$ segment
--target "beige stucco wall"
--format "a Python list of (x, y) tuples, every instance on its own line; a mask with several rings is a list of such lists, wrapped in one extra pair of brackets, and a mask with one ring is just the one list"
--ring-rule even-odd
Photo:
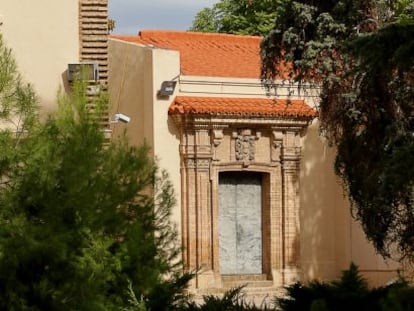
[(181, 214), (180, 209), (181, 194), (179, 190), (181, 185), (179, 147), (179, 140), (177, 130), (174, 124), (168, 117), (168, 110), (170, 103), (174, 96), (163, 98), (157, 95), (163, 81), (171, 80), (179, 75), (179, 52), (164, 50), (154, 49), (114, 39), (109, 39), (109, 88), (111, 108), (110, 115), (113, 119), (114, 114), (118, 112), (130, 116), (131, 120), (129, 124), (117, 123), (110, 124), (114, 138), (126, 131), (130, 142), (135, 145), (141, 145), (145, 141), (151, 149), (151, 155), (155, 156), (159, 168), (167, 171), (176, 193), (177, 205), (173, 212), (173, 219), (180, 229)]
[(301, 209), (301, 249), (302, 267), (305, 279), (309, 280), (315, 278), (326, 280), (338, 277), (342, 271), (348, 268), (351, 262), (357, 264), (362, 274), (374, 285), (382, 285), (396, 277), (396, 269), (401, 267), (392, 260), (385, 261), (382, 257), (376, 254), (372, 246), (367, 241), (359, 224), (351, 217), (349, 201), (344, 191), (340, 180), (334, 173), (334, 167), (335, 149), (328, 146), (327, 142), (318, 133), (318, 123), (316, 119), (308, 129), (306, 134), (302, 139), (302, 152), (300, 189)]
[(79, 50), (78, 1), (74, 0), (0, 0), (0, 20), (3, 24), (0, 29), (8, 47), (12, 48), (15, 57), (20, 71), (25, 81), (32, 84), (39, 98), (41, 109), (48, 111), (54, 106), (57, 93), (60, 87), (65, 87), (67, 63), (79, 62)]
[[(302, 155), (300, 177), (301, 225), (301, 246), (302, 268), (306, 279), (318, 278), (325, 279), (336, 277), (339, 271), (347, 266), (350, 262), (348, 233), (347, 212), (348, 208), (338, 185), (338, 181), (333, 172), (333, 151), (322, 141), (317, 132), (317, 125), (315, 121), (308, 129), (306, 134), (302, 139)], [(337, 225), (338, 220), (343, 223)], [(344, 211), (340, 215), (339, 211)]]
[[(130, 115), (133, 119), (127, 126), (129, 135), (134, 143), (141, 143), (145, 137), (150, 144), (160, 167), (167, 170), (176, 191), (178, 201), (173, 218), (180, 224), (181, 212), (181, 187), (179, 145), (179, 134), (173, 121), (168, 116), (168, 108), (175, 96), (266, 97), (266, 93), (258, 79), (247, 79), (183, 76), (179, 76), (179, 53), (174, 51), (146, 47), (110, 39), (110, 88), (112, 102), (117, 111)], [(339, 180), (333, 170), (335, 152), (318, 134), (318, 124), (315, 120), (301, 139), (302, 153), (299, 196), (301, 205), (300, 214), (301, 233), (300, 238), (301, 268), (305, 280), (316, 279), (326, 280), (338, 277), (341, 271), (348, 268), (351, 261), (355, 262), (371, 283), (376, 285), (383, 284), (393, 278), (397, 267), (395, 263), (388, 263), (375, 253), (365, 238), (358, 224), (351, 218), (349, 205)], [(174, 95), (163, 98), (158, 97), (157, 93), (163, 81), (177, 79), (177, 85)], [(311, 106), (318, 102), (315, 94), (302, 92), (291, 95), (304, 99)], [(231, 147), (225, 139), (217, 150), (218, 154), (224, 157), (223, 152)], [(290, 90), (285, 86), (279, 86), (277, 97), (286, 97)], [(119, 133), (126, 125), (113, 125), (114, 134)], [(258, 142), (258, 146), (268, 145), (266, 134)], [(258, 153), (259, 160), (268, 161), (268, 155)]]
[(168, 110), (172, 100), (179, 91), (176, 87), (175, 94), (164, 98), (157, 95), (163, 81), (177, 80), (180, 73), (180, 62), (179, 53), (175, 51), (157, 49), (153, 49), (153, 86), (152, 99), (153, 111), (154, 151), (159, 167), (167, 171), (173, 184), (177, 200), (177, 205), (172, 215), (173, 220), (178, 224), (178, 228), (181, 229), (181, 186), (180, 163), (179, 145), (180, 143), (179, 132), (171, 118), (168, 117)]
[(122, 113), (132, 118), (128, 124), (122, 123), (112, 123), (110, 127), (115, 138), (126, 130), (131, 143), (138, 146), (144, 142), (144, 138), (150, 146), (153, 146), (153, 129), (152, 90), (152, 53), (151, 49), (143, 48), (134, 44), (126, 43), (112, 39), (109, 42), (108, 56), (110, 60), (109, 65), (109, 90), (111, 110), (110, 111), (110, 118), (113, 120), (115, 113)]

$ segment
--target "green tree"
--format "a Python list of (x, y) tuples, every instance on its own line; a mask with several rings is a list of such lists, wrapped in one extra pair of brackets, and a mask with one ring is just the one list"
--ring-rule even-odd
[(190, 29), (191, 31), (206, 32), (211, 32), (226, 33), (244, 35), (265, 35), (272, 29), (276, 15), (283, 0), (221, 0), (210, 8), (205, 8), (198, 12)]
[(107, 142), (97, 115), (106, 109), (106, 100), (103, 96), (94, 103), (95, 111), (91, 113), (82, 83), (77, 83), (69, 96), (59, 96), (59, 110), (42, 122), (38, 121), (35, 97), (30, 89), (22, 84), (10, 52), (0, 40), (0, 100), (1, 118), (10, 126), (0, 131), (0, 169), (1, 177), (0, 200), (0, 310), (134, 310), (133, 296), (152, 310), (165, 310), (173, 308), (190, 276), (181, 272), (176, 241), (176, 230), (169, 220), (171, 209), (175, 202), (172, 188), (165, 174), (158, 173), (155, 165), (148, 157), (148, 148), (129, 146), (125, 137), (115, 142)]
[(336, 172), (342, 177), (353, 207), (355, 217), (361, 222), (366, 235), (382, 255), (389, 257), (396, 246), (401, 258), (414, 259), (414, 159), (412, 155), (414, 151), (414, 4), (410, 1), (357, 0), (325, 1), (302, 0), (298, 1), (286, 0), (276, 17), (275, 25), (262, 44), (263, 65), (262, 80), (268, 84), (281, 74), (282, 63), (289, 74), (289, 78), (300, 83), (305, 81), (321, 87), (321, 101), (319, 106), (321, 130), (333, 145), (337, 146)]

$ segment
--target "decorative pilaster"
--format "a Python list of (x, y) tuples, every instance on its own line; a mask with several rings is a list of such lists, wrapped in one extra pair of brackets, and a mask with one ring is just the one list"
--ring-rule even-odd
[[(183, 207), (183, 214), (186, 215), (185, 229), (183, 231), (184, 251), (187, 259), (187, 269), (192, 270), (201, 269), (201, 274), (197, 275), (195, 279), (195, 288), (207, 287), (214, 283), (212, 250), (213, 244), (211, 231), (212, 223), (210, 170), (211, 162), (213, 158), (213, 152), (214, 140), (218, 145), (220, 142), (220, 130), (213, 134), (213, 139), (210, 135), (210, 130), (202, 127), (195, 127), (191, 125), (183, 134), (180, 149), (182, 161), (182, 171), (185, 176), (183, 183), (183, 188), (186, 189), (185, 199), (186, 203)], [(213, 147), (211, 142), (213, 140)]]
[(284, 140), (284, 144), (282, 148), (281, 158), (282, 166), (282, 173), (284, 221), (284, 256), (283, 260), (284, 264), (284, 283), (287, 284), (300, 279), (300, 269), (299, 265), (300, 257), (300, 217), (299, 194), (299, 174), (301, 150), (299, 146), (299, 138), (297, 132), (286, 132)]

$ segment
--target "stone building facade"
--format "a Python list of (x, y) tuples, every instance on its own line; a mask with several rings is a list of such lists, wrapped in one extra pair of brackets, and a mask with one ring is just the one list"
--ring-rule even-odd
[[(215, 293), (237, 285), (248, 284), (247, 290), (268, 294), (294, 280), (333, 279), (354, 260), (372, 284), (382, 284), (394, 277), (397, 266), (383, 261), (366, 242), (359, 225), (352, 221), (347, 203), (332, 169), (334, 152), (317, 133), (317, 124), (314, 120), (317, 95), (301, 92), (282, 77), (276, 82), (277, 94), (267, 94), (258, 78), (260, 74), (260, 38), (217, 34), (203, 34), (169, 31), (144, 31), (135, 36), (115, 36), (110, 39), (108, 50), (107, 0), (18, 0), (3, 0), (0, 9), (0, 29), (7, 45), (12, 48), (24, 80), (33, 84), (44, 113), (55, 109), (57, 91), (70, 89), (67, 77), (68, 63), (98, 63), (99, 74), (98, 85), (105, 88), (108, 84), (113, 108), (110, 114), (121, 112), (131, 116), (131, 123), (110, 125), (114, 136), (128, 128), (131, 144), (141, 144), (144, 140), (152, 147), (151, 152), (161, 168), (166, 169), (176, 190), (178, 204), (173, 215), (180, 231), (183, 248), (183, 261), (188, 269), (201, 269), (191, 286), (197, 293)], [(159, 96), (163, 81), (175, 82), (172, 95)]]
[(220, 293), (232, 287), (247, 284), (245, 291), (255, 298), (274, 294), (282, 287), (296, 280), (306, 281), (313, 279), (329, 280), (338, 277), (341, 271), (348, 268), (351, 261), (359, 265), (362, 272), (372, 284), (383, 284), (394, 277), (397, 266), (381, 259), (366, 241), (359, 225), (352, 220), (350, 209), (340, 184), (333, 171), (334, 149), (329, 147), (319, 135), (315, 108), (318, 104), (318, 90), (313, 88), (306, 93), (282, 76), (275, 81), (276, 91), (270, 95), (260, 81), (260, 38), (256, 37), (171, 31), (142, 31), (136, 36), (111, 36), (109, 42), (109, 82), (113, 113), (120, 112), (131, 116), (131, 123), (111, 128), (115, 136), (127, 129), (132, 143), (139, 144), (146, 140), (160, 168), (167, 170), (175, 189), (178, 203), (173, 215), (180, 231), (184, 262), (188, 270), (199, 270), (191, 285), (193, 292), (200, 294)]

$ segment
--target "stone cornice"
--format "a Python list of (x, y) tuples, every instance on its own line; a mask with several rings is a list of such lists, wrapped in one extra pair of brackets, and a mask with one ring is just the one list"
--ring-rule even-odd
[(198, 115), (173, 115), (172, 117), (176, 124), (184, 128), (225, 128), (236, 125), (240, 125), (252, 127), (269, 127), (275, 130), (283, 131), (284, 130), (299, 132), (308, 126), (313, 119), (301, 117), (296, 118), (292, 117), (280, 117), (258, 116), (247, 115), (239, 116), (216, 116), (208, 115), (204, 116)]

